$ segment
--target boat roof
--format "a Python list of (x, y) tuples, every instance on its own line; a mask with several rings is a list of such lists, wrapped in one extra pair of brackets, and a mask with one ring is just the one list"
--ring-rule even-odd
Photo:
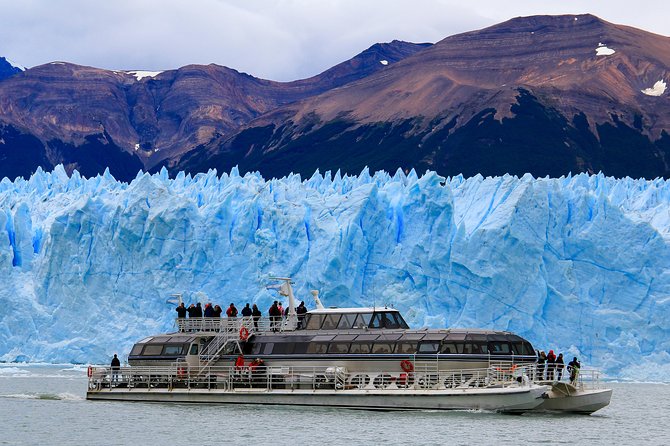
[(338, 314), (345, 313), (369, 313), (382, 311), (387, 312), (399, 312), (399, 310), (393, 308), (381, 307), (366, 307), (344, 308), (330, 307), (328, 308), (308, 310), (308, 314), (329, 314), (334, 313)]

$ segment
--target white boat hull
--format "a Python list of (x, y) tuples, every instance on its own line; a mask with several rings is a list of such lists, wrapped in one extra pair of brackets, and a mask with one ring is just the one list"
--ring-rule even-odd
[(150, 389), (143, 388), (137, 389), (117, 388), (92, 390), (87, 393), (87, 399), (96, 400), (187, 403), (214, 403), (315, 406), (383, 410), (487, 410), (518, 413), (532, 410), (544, 403), (543, 396), (547, 389), (543, 386), (522, 386), (502, 388), (429, 390), (387, 390), (349, 389), (345, 390), (319, 389), (274, 389), (270, 391), (266, 389), (244, 388), (231, 390), (227, 389), (168, 389), (164, 388)]
[(551, 387), (541, 405), (536, 408), (536, 411), (559, 412), (564, 412), (590, 414), (609, 405), (612, 393), (612, 389), (580, 389), (570, 384), (558, 382)]

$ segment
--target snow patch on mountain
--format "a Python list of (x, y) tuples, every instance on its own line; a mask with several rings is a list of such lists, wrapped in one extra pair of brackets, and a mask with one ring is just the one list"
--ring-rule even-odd
[(657, 81), (652, 87), (641, 90), (642, 93), (646, 95), (653, 96), (661, 96), (665, 91), (667, 86), (665, 81), (661, 79), (661, 80)]
[(124, 356), (137, 339), (173, 328), (174, 308), (165, 302), (171, 293), (183, 292), (187, 304), (196, 300), (200, 290), (218, 304), (256, 302), (264, 312), (276, 296), (264, 288), (272, 274), (294, 277), (297, 297), (313, 307), (308, 290), (319, 289), (326, 305), (349, 306), (392, 305), (402, 311), (412, 327), (475, 327), (514, 331), (530, 340), (538, 349), (561, 351), (618, 378), (669, 380), (670, 339), (670, 182), (611, 178), (584, 174), (556, 179), (506, 176), (491, 178), (443, 178), (430, 171), (424, 175), (364, 171), (357, 177), (316, 173), (306, 181), (297, 175), (265, 181), (259, 174), (239, 175), (237, 169), (220, 176), (213, 172), (170, 179), (166, 171), (153, 175), (140, 173), (130, 184), (118, 182), (108, 173), (87, 180), (76, 173), (69, 177), (60, 165), (51, 174), (38, 170), (29, 180), (0, 181), (0, 361), (107, 362), (115, 351)]
[(135, 71), (127, 71), (125, 72), (131, 75), (132, 75), (139, 81), (146, 77), (150, 77), (152, 78), (158, 75), (164, 71), (145, 71), (137, 70)]
[(599, 43), (597, 48), (595, 49), (596, 53), (596, 56), (607, 56), (611, 55), (615, 53), (615, 50), (609, 48), (602, 43)]

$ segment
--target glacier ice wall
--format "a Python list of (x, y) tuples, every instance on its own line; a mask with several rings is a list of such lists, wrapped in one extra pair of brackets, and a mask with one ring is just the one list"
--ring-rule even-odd
[(108, 174), (89, 179), (67, 175), (61, 166), (50, 173), (39, 171), (28, 180), (0, 181), (0, 361), (106, 362), (115, 351), (125, 356), (135, 339), (172, 329), (175, 312), (166, 300), (171, 293), (183, 292), (187, 303), (205, 299), (220, 304), (254, 302), (267, 309), (275, 296), (263, 288), (271, 274), (294, 277), (298, 296), (310, 304), (309, 289), (319, 289), (326, 305), (392, 305), (402, 310), (412, 326), (493, 328), (517, 332), (541, 349), (553, 349), (580, 356), (586, 364), (603, 368), (610, 376), (627, 379), (668, 381), (670, 377), (670, 184), (663, 180), (648, 181), (583, 175), (558, 179), (457, 177), (446, 179), (429, 172), (425, 176), (362, 172), (361, 176), (318, 175), (303, 181), (298, 175), (267, 181), (257, 174), (239, 175), (236, 170), (218, 177), (215, 172), (169, 179), (165, 171), (155, 175), (141, 174), (130, 184), (117, 182)]

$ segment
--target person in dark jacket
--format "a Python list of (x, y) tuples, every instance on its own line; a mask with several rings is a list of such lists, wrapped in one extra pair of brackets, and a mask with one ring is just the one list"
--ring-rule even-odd
[(208, 317), (209, 318), (214, 316), (214, 309), (211, 303), (207, 303), (205, 306), (204, 313), (204, 317)]
[(112, 382), (114, 383), (118, 383), (118, 378), (120, 366), (120, 361), (117, 356), (117, 354), (114, 354), (113, 358), (110, 365), (112, 374)]
[(197, 310), (194, 304), (191, 304), (187, 309), (188, 316), (189, 318), (193, 318), (196, 317)]
[(218, 318), (220, 318), (223, 311), (221, 307), (219, 305), (215, 305), (214, 308), (213, 313), (213, 317)]
[(268, 312), (270, 318), (270, 322), (272, 331), (277, 331), (281, 320), (282, 313), (278, 306), (278, 301), (274, 301), (273, 305), (270, 308)]
[(252, 315), (252, 310), (249, 303), (246, 303), (245, 307), (242, 309), (241, 313), (243, 317), (251, 317)]
[(578, 362), (577, 357), (574, 357), (572, 361), (568, 364), (567, 370), (570, 374), (570, 380), (571, 384), (576, 385), (577, 379), (578, 378), (581, 365), (579, 361)]
[(202, 307), (200, 302), (199, 301), (196, 305), (195, 310), (194, 317), (203, 317), (203, 312)]
[(547, 380), (552, 381), (553, 381), (554, 377), (554, 373), (555, 367), (556, 357), (553, 351), (554, 350), (549, 350), (549, 352), (547, 355)]
[(185, 318), (186, 316), (187, 309), (185, 307), (183, 302), (182, 301), (176, 309), (177, 315), (178, 313), (178, 318)]
[(546, 355), (544, 351), (540, 351), (538, 355), (537, 368), (537, 379), (538, 381), (542, 381), (545, 379), (544, 374), (545, 368), (545, 364), (547, 359)]
[(304, 321), (306, 316), (305, 316), (307, 312), (304, 301), (301, 301), (301, 302), (297, 308), (296, 307), (296, 312), (298, 320), (297, 329), (301, 329), (304, 328)]
[(556, 359), (556, 365), (555, 363), (556, 369), (557, 379), (559, 382), (562, 378), (562, 377), (564, 366), (565, 368), (563, 355), (561, 352)]
[(255, 330), (258, 330), (258, 323), (262, 314), (258, 308), (256, 304), (253, 304), (252, 309), (252, 318), (253, 316)]

